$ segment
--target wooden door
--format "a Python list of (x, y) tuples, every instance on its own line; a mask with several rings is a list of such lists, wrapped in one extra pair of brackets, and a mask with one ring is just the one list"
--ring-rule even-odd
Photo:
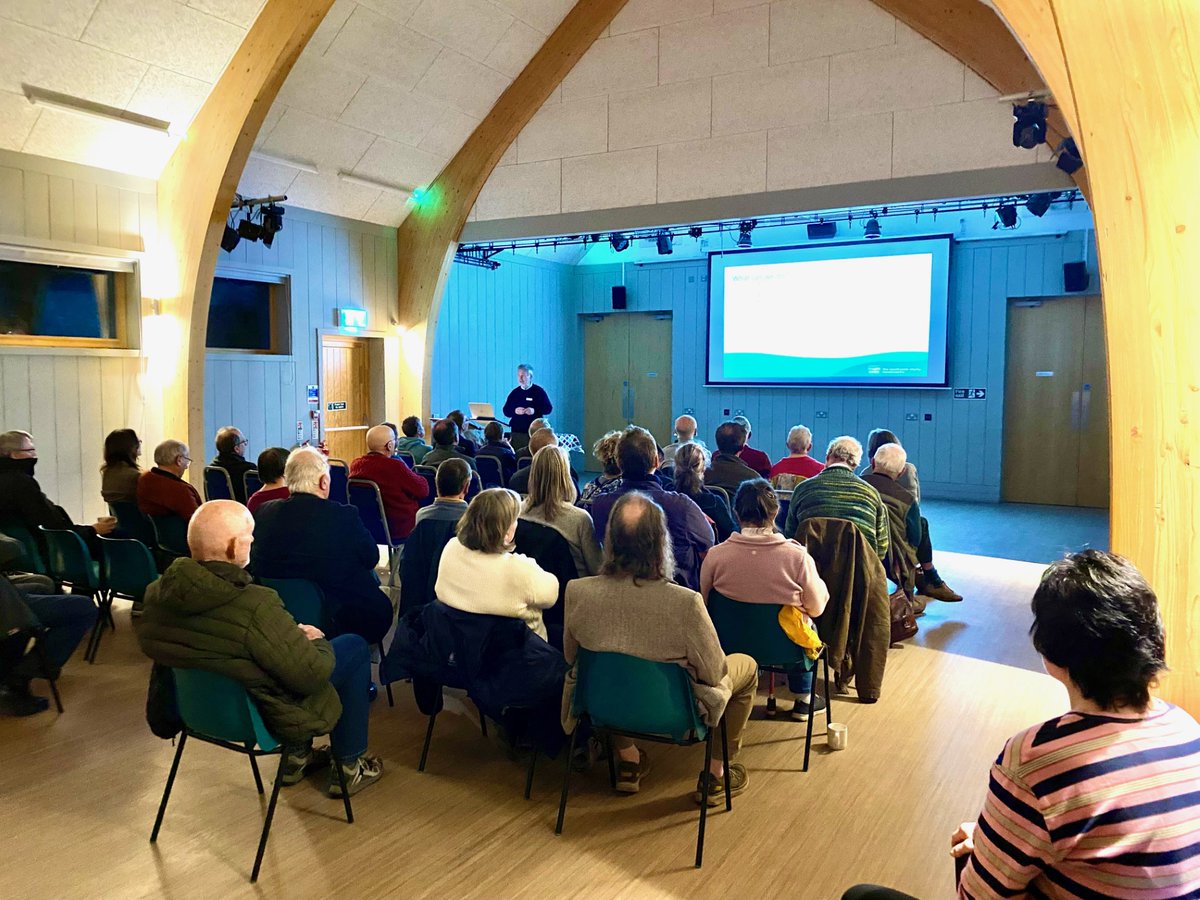
[(323, 336), (322, 341), (322, 380), (324, 435), (330, 456), (348, 462), (366, 453), (365, 433), (370, 426), (370, 368), (368, 347), (363, 339), (338, 336)]
[(601, 317), (585, 317), (585, 447), (587, 454), (585, 465), (589, 470), (598, 470), (598, 464), (589, 452), (591, 447), (605, 432), (634, 423), (649, 429), (661, 443), (668, 441), (672, 425), (671, 389), (672, 324), (669, 316), (632, 313), (614, 313)]
[(1107, 506), (1108, 496), (1108, 438), (1107, 389), (1100, 298), (1075, 296), (1058, 299), (1013, 302), (1009, 307), (1005, 397), (1002, 496), (1005, 501), (1074, 506)]

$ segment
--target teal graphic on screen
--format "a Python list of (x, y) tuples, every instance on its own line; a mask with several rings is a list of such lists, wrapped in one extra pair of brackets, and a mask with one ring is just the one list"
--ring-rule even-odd
[(708, 384), (778, 384), (888, 386), (945, 386), (946, 373), (949, 237), (852, 243), (710, 255)]

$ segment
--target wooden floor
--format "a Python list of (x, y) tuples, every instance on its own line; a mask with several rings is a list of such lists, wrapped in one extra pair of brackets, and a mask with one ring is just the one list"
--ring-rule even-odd
[(284, 790), (258, 886), (247, 884), (263, 810), (245, 758), (208, 746), (189, 743), (157, 847), (147, 841), (174, 749), (148, 732), (143, 717), (148, 663), (138, 652), (126, 610), (117, 612), (118, 633), (106, 636), (94, 667), (73, 659), (60, 683), (67, 712), (0, 721), (0, 788), (4, 866), (0, 896), (17, 898), (110, 897), (224, 898), (393, 897), (754, 897), (835, 898), (856, 881), (886, 883), (925, 899), (953, 895), (947, 835), (960, 820), (975, 818), (985, 790), (988, 767), (1012, 732), (1062, 709), (1066, 695), (1031, 663), (1037, 659), (1027, 647), (1028, 603), (1040, 566), (939, 553), (939, 570), (968, 600), (960, 605), (933, 605), (917, 639), (890, 652), (882, 700), (868, 707), (848, 700), (835, 703), (835, 719), (848, 724), (849, 750), (828, 754), (820, 721), (810, 773), (802, 773), (803, 726), (786, 720), (766, 721), (756, 709), (742, 751), (752, 782), (731, 811), (710, 815), (704, 869), (692, 868), (697, 808), (688, 796), (701, 764), (702, 749), (650, 748), (653, 771), (639, 796), (610, 795), (605, 768), (576, 778), (563, 836), (552, 833), (562, 768), (556, 763), (540, 767), (531, 802), (522, 798), (524, 772), (466, 714), (440, 717), (426, 774), (415, 771), (425, 724), (406, 686), (398, 685), (395, 710), (381, 700), (372, 707), (371, 746), (386, 758), (385, 780), (355, 798), (356, 824), (345, 825), (340, 804), (324, 797), (315, 781)]

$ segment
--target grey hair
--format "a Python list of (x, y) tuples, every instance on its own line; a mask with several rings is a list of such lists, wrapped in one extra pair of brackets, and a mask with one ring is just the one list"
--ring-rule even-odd
[(285, 464), (284, 479), (290, 493), (317, 494), (321, 477), (329, 473), (329, 464), (325, 457), (314, 447), (299, 447), (291, 451)]
[(793, 453), (799, 453), (811, 448), (812, 444), (812, 433), (810, 429), (802, 425), (797, 425), (790, 429), (787, 437), (786, 444), (789, 451)]
[(872, 459), (875, 470), (894, 478), (904, 471), (907, 461), (907, 453), (901, 445), (894, 443), (887, 443), (880, 446)]
[(517, 365), (517, 369), (531, 375), (534, 374), (534, 370), (530, 363), (521, 363)]
[(828, 445), (826, 456), (828, 462), (844, 464), (852, 469), (857, 468), (861, 461), (863, 450), (861, 443), (852, 436), (844, 435), (834, 438)]
[(153, 456), (155, 464), (159, 466), (174, 465), (179, 457), (188, 455), (188, 446), (182, 442), (172, 439), (168, 439), (156, 446)]
[(9, 458), (13, 452), (20, 450), (22, 444), (27, 438), (32, 444), (33, 438), (29, 432), (20, 430), (12, 430), (0, 434), (0, 457)]
[(743, 415), (738, 415), (733, 417), (731, 421), (735, 422), (744, 427), (747, 433), (748, 437), (752, 431), (752, 427), (748, 418)]

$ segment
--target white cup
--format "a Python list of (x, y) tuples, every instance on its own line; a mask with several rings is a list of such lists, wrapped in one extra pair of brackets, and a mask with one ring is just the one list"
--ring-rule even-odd
[(830, 749), (836, 751), (846, 750), (848, 741), (848, 730), (844, 723), (830, 723), (827, 727), (827, 744)]

